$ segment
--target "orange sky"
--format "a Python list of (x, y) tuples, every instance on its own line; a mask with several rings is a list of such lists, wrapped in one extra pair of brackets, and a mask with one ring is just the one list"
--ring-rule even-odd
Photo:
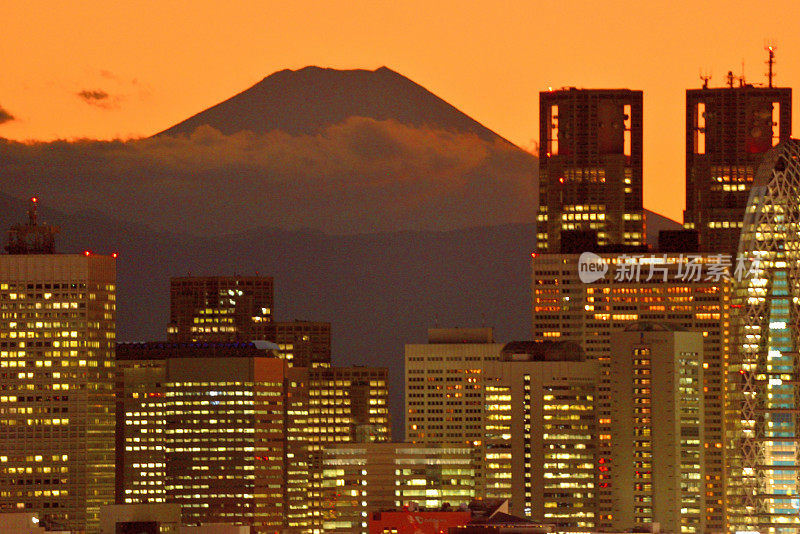
[[(713, 72), (712, 85), (720, 85), (727, 70), (740, 73), (743, 59), (748, 81), (763, 82), (766, 38), (777, 44), (777, 84), (796, 87), (793, 106), (800, 111), (800, 38), (797, 0), (770, 2), (711, 1), (635, 2), (548, 1), (544, 2), (462, 1), (219, 1), (55, 2), (47, 0), (4, 0), (0, 36), (0, 105), (18, 119), (0, 125), (0, 136), (15, 139), (146, 137), (242, 90), (276, 70), (314, 65), (338, 68), (374, 68), (385, 65), (404, 74), (515, 143), (529, 148), (537, 138), (538, 92), (550, 86), (625, 87), (645, 90), (645, 206), (680, 220), (684, 203), (684, 88), (699, 86), (699, 68)], [(106, 107), (91, 106), (76, 95), (82, 90), (108, 92)]]

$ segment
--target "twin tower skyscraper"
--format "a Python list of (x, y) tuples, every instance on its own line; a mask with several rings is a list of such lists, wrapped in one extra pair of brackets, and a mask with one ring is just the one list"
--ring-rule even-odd
[[(540, 137), (539, 160), (540, 179), (537, 239), (539, 252), (562, 252), (561, 232), (593, 233), (598, 245), (644, 245), (646, 225), (642, 199), (643, 175), (643, 91), (564, 88), (540, 93), (539, 133)], [(791, 89), (755, 86), (742, 83), (735, 87), (732, 78), (728, 87), (691, 89), (686, 91), (686, 208), (684, 214), (684, 228), (697, 231), (700, 250), (731, 253), (737, 249), (743, 214), (758, 164), (767, 150), (791, 136)]]

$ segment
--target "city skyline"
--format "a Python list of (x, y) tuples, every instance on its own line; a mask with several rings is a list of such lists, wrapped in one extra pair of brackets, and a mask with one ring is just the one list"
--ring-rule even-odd
[(729, 3), (535, 2), (310, 2), (306, 4), (246, 1), (222, 7), (205, 0), (186, 6), (157, 3), (55, 5), (12, 1), (9, 31), (0, 37), (8, 75), (0, 80), (0, 230), (8, 229), (0, 260), (0, 534), (493, 534), (800, 534), (800, 140), (791, 136), (800, 44), (788, 0), (768, 7)]

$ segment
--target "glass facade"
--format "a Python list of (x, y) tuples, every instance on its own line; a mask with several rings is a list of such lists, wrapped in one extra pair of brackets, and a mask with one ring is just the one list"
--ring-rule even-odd
[(733, 352), (727, 387), (727, 402), (729, 462), (729, 518), (731, 531), (796, 532), (800, 524), (800, 507), (798, 451), (800, 403), (798, 384), (798, 310), (800, 302), (800, 142), (788, 139), (768, 153), (758, 171), (746, 210), (740, 244), (740, 256), (745, 258), (734, 293), (733, 303), (736, 347)]

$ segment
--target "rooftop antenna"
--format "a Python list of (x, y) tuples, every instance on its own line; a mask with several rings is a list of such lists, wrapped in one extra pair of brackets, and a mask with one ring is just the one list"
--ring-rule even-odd
[(743, 57), (742, 62), (742, 67), (741, 74), (739, 78), (739, 87), (743, 87), (746, 85), (745, 74), (745, 61)]
[(726, 78), (729, 87), (732, 88), (734, 87), (735, 77), (732, 71), (728, 71)]
[(701, 70), (700, 73), (700, 78), (703, 82), (703, 87), (702, 85), (703, 90), (708, 88), (708, 83), (712, 76), (710, 73), (706, 74)]
[(39, 200), (37, 196), (30, 197), (28, 211), (28, 223), (14, 225), (8, 232), (8, 242), (5, 249), (9, 254), (51, 254), (55, 253), (54, 236), (59, 231), (57, 227), (39, 223), (37, 210)]
[(775, 63), (775, 48), (776, 48), (773, 44), (769, 43), (765, 47), (768, 53), (768, 58), (767, 62), (768, 68), (768, 87), (771, 88), (773, 87), (773, 79), (776, 75), (773, 68)]

